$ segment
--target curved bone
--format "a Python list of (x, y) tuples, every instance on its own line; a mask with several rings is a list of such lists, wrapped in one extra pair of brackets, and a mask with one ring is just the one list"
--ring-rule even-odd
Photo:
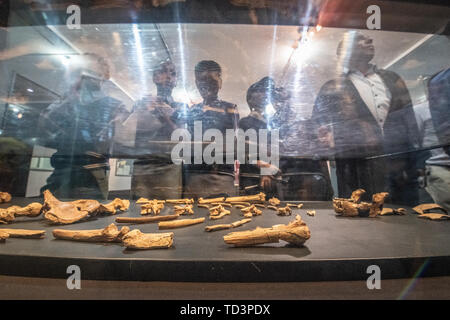
[(276, 225), (270, 228), (257, 228), (252, 230), (230, 233), (224, 236), (225, 243), (238, 247), (247, 246), (251, 246), (268, 243), (277, 243), (280, 239), (296, 246), (302, 246), (306, 240), (310, 239), (310, 231), (299, 215), (293, 221), (286, 225)]
[(99, 208), (99, 212), (102, 213), (108, 213), (113, 215), (116, 214), (117, 210), (122, 211), (127, 211), (129, 207), (131, 201), (118, 198), (115, 198), (114, 200), (107, 204), (100, 204)]
[[(96, 206), (94, 202), (96, 200), (80, 200), (72, 202), (63, 202), (54, 197), (49, 190), (44, 190), (44, 217), (48, 220), (53, 223), (66, 224), (70, 224), (76, 222), (85, 218), (89, 215)], [(97, 202), (98, 203), (97, 210), (100, 204)]]
[(256, 195), (242, 196), (234, 197), (230, 197), (226, 198), (225, 202), (239, 202), (258, 201), (265, 201), (265, 199), (266, 195), (262, 192)]
[(421, 214), (420, 213), (419, 218), (424, 218), (432, 220), (446, 220), (450, 219), (450, 216), (446, 214), (434, 213), (424, 213), (426, 214)]
[(204, 218), (190, 219), (184, 219), (173, 221), (167, 221), (159, 222), (158, 226), (160, 230), (161, 229), (167, 229), (183, 227), (197, 224), (202, 223), (204, 222), (205, 218), (203, 217)]
[(120, 231), (114, 224), (111, 224), (103, 229), (85, 230), (76, 230), (54, 229), (53, 232), (53, 236), (58, 239), (77, 241), (90, 242), (121, 242), (123, 237), (130, 231), (129, 227), (122, 227)]
[(130, 249), (151, 249), (170, 248), (173, 243), (173, 233), (143, 233), (139, 230), (135, 229), (124, 236), (122, 241), (125, 246)]
[(353, 191), (350, 199), (354, 202), (357, 203), (359, 203), (360, 202), (362, 197), (366, 192), (364, 189), (358, 189), (354, 191)]
[(171, 215), (162, 216), (142, 217), (137, 218), (133, 217), (117, 217), (114, 222), (121, 223), (138, 223), (136, 224), (143, 223), (149, 223), (154, 222), (165, 221), (174, 220), (178, 218), (179, 216), (178, 214), (175, 214)]
[(435, 203), (428, 203), (426, 204), (421, 204), (413, 208), (414, 211), (419, 214), (431, 213), (432, 211), (436, 212), (437, 211), (441, 211), (447, 213), (447, 212), (444, 208), (439, 205)]
[(0, 203), (3, 203), (10, 202), (12, 198), (11, 194), (10, 194), (7, 192), (0, 192)]
[(0, 209), (0, 223), (6, 224), (13, 221), (14, 220), (16, 216), (23, 216), (34, 217), (38, 216), (41, 212), (42, 206), (42, 204), (38, 203), (32, 203), (24, 207), (16, 206), (12, 206), (6, 209)]
[(220, 224), (216, 225), (208, 226), (205, 227), (205, 231), (209, 232), (213, 231), (217, 231), (219, 230), (235, 228), (249, 222), (251, 222), (251, 220), (250, 218), (246, 218), (238, 221), (236, 221), (230, 224)]
[(45, 236), (45, 230), (38, 230), (18, 229), (0, 229), (0, 233), (6, 233), (8, 234), (10, 238), (22, 238), (37, 239), (44, 238)]

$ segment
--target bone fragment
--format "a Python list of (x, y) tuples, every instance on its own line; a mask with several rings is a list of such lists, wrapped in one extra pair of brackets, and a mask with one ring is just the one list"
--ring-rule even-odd
[(0, 203), (3, 203), (10, 202), (12, 198), (11, 194), (10, 194), (7, 192), (0, 192)]
[(170, 248), (173, 243), (173, 238), (174, 234), (172, 232), (168, 233), (142, 233), (140, 230), (136, 229), (129, 232), (124, 236), (122, 241), (125, 247), (129, 249), (138, 249), (142, 250), (149, 249), (161, 249)]
[(170, 199), (166, 200), (167, 203), (176, 204), (194, 204), (194, 199)]
[(282, 216), (290, 216), (292, 213), (292, 211), (290, 207), (286, 206), (287, 207), (283, 207), (277, 208), (277, 215)]
[(429, 203), (425, 204), (421, 204), (413, 208), (413, 209), (416, 213), (421, 214), (436, 212), (441, 211), (445, 213), (447, 213), (447, 212), (444, 208), (439, 205), (435, 203)]
[(103, 229), (83, 230), (77, 230), (55, 229), (53, 231), (53, 236), (57, 239), (76, 241), (87, 242), (121, 242), (123, 237), (131, 230), (127, 226), (123, 227), (119, 230), (115, 224), (111, 224)]
[(116, 214), (117, 210), (122, 211), (127, 211), (129, 208), (130, 202), (131, 201), (118, 198), (115, 198), (114, 200), (107, 204), (100, 204), (99, 211), (99, 213), (105, 213), (112, 214), (112, 215)]
[(174, 210), (176, 214), (181, 215), (193, 215), (194, 213), (193, 209), (193, 205), (185, 205), (183, 206), (174, 206)]
[(173, 221), (167, 221), (159, 222), (158, 226), (160, 230), (161, 229), (170, 229), (175, 228), (184, 227), (201, 223), (203, 223), (205, 219), (203, 216), (203, 218), (191, 219), (184, 219)]
[(311, 216), (315, 216), (316, 212), (315, 210), (308, 210), (306, 211), (307, 215)]
[(270, 199), (267, 201), (271, 204), (270, 205), (276, 206), (280, 204), (282, 202), (277, 198), (274, 197)]
[(226, 198), (225, 202), (239, 202), (258, 201), (265, 201), (265, 199), (266, 195), (262, 192), (256, 195), (242, 196), (234, 197), (230, 197)]
[(220, 224), (216, 225), (208, 226), (205, 227), (205, 231), (209, 232), (213, 231), (217, 231), (219, 230), (235, 228), (251, 221), (251, 220), (249, 217), (248, 219), (244, 219), (237, 221), (234, 222), (230, 224)]
[(144, 217), (117, 217), (115, 220), (116, 223), (136, 223), (134, 224), (149, 223), (163, 221), (168, 221), (177, 219), (179, 216), (178, 214), (175, 214), (171, 215), (160, 216)]
[(218, 203), (223, 202), (225, 198), (223, 197), (218, 197), (220, 198), (215, 198), (207, 199), (199, 198), (198, 201), (199, 204), (205, 204)]
[(153, 214), (154, 215), (159, 215), (159, 214), (164, 207), (164, 202), (162, 202), (158, 200), (151, 200), (147, 202), (142, 204), (141, 205), (141, 215)]
[(9, 238), (22, 238), (35, 239), (44, 238), (45, 234), (45, 230), (38, 230), (18, 229), (0, 229), (0, 233), (7, 233), (9, 236)]
[(252, 230), (230, 233), (224, 236), (225, 243), (236, 246), (236, 247), (251, 246), (268, 243), (277, 243), (280, 239), (296, 246), (302, 246), (306, 240), (310, 239), (310, 231), (299, 215), (293, 221), (286, 225), (275, 225), (270, 228), (257, 228)]

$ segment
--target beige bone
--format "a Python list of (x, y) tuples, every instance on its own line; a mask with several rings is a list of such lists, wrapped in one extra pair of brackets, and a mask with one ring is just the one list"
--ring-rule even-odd
[(53, 231), (53, 236), (57, 239), (77, 241), (88, 242), (121, 242), (124, 235), (125, 235), (130, 231), (129, 227), (123, 227), (119, 230), (113, 223), (103, 229), (83, 230), (77, 230), (55, 229)]
[(175, 228), (184, 227), (201, 223), (203, 223), (205, 219), (203, 216), (203, 218), (191, 219), (184, 219), (173, 221), (167, 221), (159, 222), (158, 227), (160, 229), (170, 229)]
[(205, 227), (205, 231), (209, 232), (214, 231), (222, 230), (227, 229), (235, 228), (251, 221), (250, 217), (246, 219), (244, 219), (228, 224), (220, 224), (216, 225), (208, 226)]
[(173, 233), (142, 233), (140, 230), (136, 229), (129, 232), (124, 236), (122, 241), (125, 247), (129, 249), (159, 249), (170, 248), (173, 243)]
[(265, 201), (265, 199), (266, 195), (262, 192), (256, 195), (242, 196), (234, 197), (230, 197), (226, 198), (225, 202), (234, 202), (232, 203), (239, 202), (258, 201)]

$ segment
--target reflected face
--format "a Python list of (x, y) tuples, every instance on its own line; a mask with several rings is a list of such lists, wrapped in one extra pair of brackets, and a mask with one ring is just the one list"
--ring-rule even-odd
[(358, 35), (355, 40), (354, 45), (352, 52), (352, 58), (353, 56), (356, 58), (361, 58), (370, 61), (374, 57), (375, 51), (372, 39), (366, 36), (362, 35)]
[(220, 72), (216, 71), (205, 71), (201, 72), (195, 72), (195, 80), (197, 88), (200, 94), (204, 100), (210, 99), (212, 98), (216, 98), (220, 89), (221, 89), (222, 81)]
[(250, 96), (248, 103), (250, 107), (255, 109), (257, 111), (262, 112), (265, 110), (265, 106), (270, 103), (270, 97), (268, 92), (264, 91), (254, 91)]
[(159, 86), (168, 89), (173, 89), (176, 85), (177, 75), (175, 67), (172, 63), (168, 62), (161, 66), (159, 70), (154, 71), (153, 80), (156, 86)]

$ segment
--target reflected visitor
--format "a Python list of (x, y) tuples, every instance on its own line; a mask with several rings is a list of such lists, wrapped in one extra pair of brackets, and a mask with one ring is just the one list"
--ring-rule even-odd
[[(337, 50), (338, 59), (343, 68), (343, 73), (339, 78), (329, 81), (323, 85), (317, 97), (313, 111), (313, 118), (317, 126), (318, 138), (324, 151), (336, 159), (336, 169), (339, 197), (349, 197), (354, 189), (363, 188), (370, 194), (386, 191), (390, 193), (390, 200), (394, 203), (413, 205), (418, 202), (418, 188), (417, 173), (414, 154), (408, 152), (418, 148), (418, 130), (409, 93), (404, 81), (394, 72), (377, 68), (371, 61), (375, 54), (375, 48), (371, 38), (359, 32), (351, 31), (345, 34), (344, 38), (339, 44)], [(392, 156), (369, 159), (383, 155)]]
[(157, 66), (153, 72), (153, 81), (157, 89), (157, 96), (146, 96), (135, 104), (134, 112), (137, 119), (135, 145), (135, 155), (138, 159), (134, 163), (131, 186), (133, 199), (142, 197), (149, 198), (179, 198), (181, 194), (181, 167), (172, 163), (170, 152), (172, 145), (170, 141), (173, 130), (184, 125), (185, 119), (184, 115), (188, 108), (186, 104), (174, 101), (172, 94), (177, 82), (176, 68), (172, 62), (166, 61)]
[(93, 54), (84, 54), (84, 62), (82, 66), (69, 70), (65, 80), (70, 86), (62, 101), (51, 105), (41, 113), (38, 124), (39, 132), (38, 144), (56, 150), (51, 157), (51, 164), (54, 169), (47, 181), (46, 185), (41, 188), (41, 193), (48, 188), (56, 197), (65, 198), (106, 198), (108, 193), (109, 158), (111, 153), (115, 124), (127, 112), (122, 102), (106, 95), (102, 89), (103, 83), (109, 79), (109, 66), (103, 58)]
[[(194, 127), (196, 123), (202, 125), (202, 134), (209, 129), (217, 129), (225, 137), (227, 129), (231, 129), (236, 130), (238, 126), (239, 116), (236, 105), (219, 99), (218, 95), (222, 85), (222, 70), (220, 66), (217, 62), (209, 60), (202, 60), (195, 67), (195, 83), (203, 101), (191, 107), (188, 116), (188, 128), (191, 134), (194, 139)], [(218, 163), (210, 164), (194, 164), (184, 165), (184, 180), (185, 188), (184, 195), (187, 197), (205, 197), (225, 194), (230, 195), (235, 194), (236, 190), (234, 182), (234, 165), (225, 163), (226, 151), (224, 138), (223, 155), (215, 155), (223, 158), (222, 164)], [(194, 143), (202, 143), (202, 141), (194, 141)]]

